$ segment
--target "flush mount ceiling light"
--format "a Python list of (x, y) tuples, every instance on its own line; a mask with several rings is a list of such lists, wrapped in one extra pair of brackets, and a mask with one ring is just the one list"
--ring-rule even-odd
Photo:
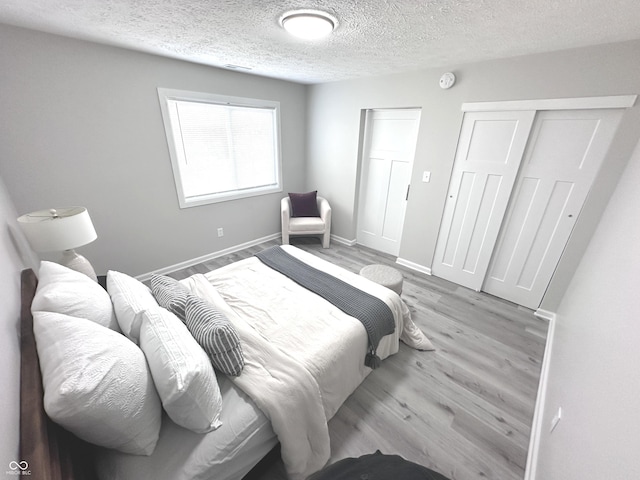
[(337, 24), (337, 20), (333, 17), (325, 12), (314, 10), (294, 10), (283, 15), (280, 22), (284, 29), (291, 34), (299, 38), (310, 40), (319, 39), (328, 35), (334, 30)]

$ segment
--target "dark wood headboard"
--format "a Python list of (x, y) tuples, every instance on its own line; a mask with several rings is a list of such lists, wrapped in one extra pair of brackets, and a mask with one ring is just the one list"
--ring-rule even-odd
[(32, 269), (22, 271), (21, 280), (21, 370), (20, 393), (20, 461), (26, 461), (32, 478), (44, 480), (92, 480), (96, 479), (93, 467), (93, 457), (91, 447), (50, 420), (44, 409), (44, 393), (40, 368), (33, 329), (33, 317), (31, 313), (31, 305), (37, 286), (37, 278)]

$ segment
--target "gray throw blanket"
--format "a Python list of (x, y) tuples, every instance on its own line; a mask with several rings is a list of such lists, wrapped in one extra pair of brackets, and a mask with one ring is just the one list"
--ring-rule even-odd
[(368, 336), (369, 346), (368, 352), (365, 358), (365, 365), (371, 368), (378, 368), (381, 359), (375, 354), (381, 338), (394, 332), (395, 324), (392, 311), (384, 301), (361, 290), (327, 273), (314, 268), (284, 251), (279, 245), (264, 250), (255, 255), (264, 264), (288, 277), (292, 280), (330, 302), (345, 313), (361, 321), (365, 328)]

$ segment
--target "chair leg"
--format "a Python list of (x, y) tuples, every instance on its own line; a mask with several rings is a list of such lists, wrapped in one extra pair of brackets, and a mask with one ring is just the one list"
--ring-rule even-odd
[(329, 232), (325, 232), (323, 235), (322, 240), (322, 244), (323, 248), (329, 248), (330, 244), (330, 234)]
[(289, 233), (285, 231), (282, 231), (282, 244), (284, 245), (288, 245), (289, 243)]

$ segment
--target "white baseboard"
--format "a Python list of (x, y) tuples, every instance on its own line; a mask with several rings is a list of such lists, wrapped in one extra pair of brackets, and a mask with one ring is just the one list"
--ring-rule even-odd
[(341, 244), (349, 246), (353, 246), (356, 245), (357, 241), (355, 239), (351, 240), (347, 239), (331, 234), (331, 240)]
[(430, 275), (432, 274), (430, 267), (424, 266), (408, 260), (398, 257), (396, 261), (397, 264), (401, 265), (416, 271)]
[[(150, 279), (153, 274), (163, 275), (174, 271), (186, 268), (226, 255), (272, 240), (282, 238), (280, 233), (273, 234), (225, 249), (202, 256), (162, 268), (157, 270), (140, 275), (136, 277), (140, 281), (144, 282)], [(356, 244), (356, 240), (349, 240), (335, 235), (331, 235), (331, 240), (348, 246), (352, 246)]]
[(556, 314), (553, 312), (541, 309), (537, 309), (534, 313), (535, 316), (539, 318), (545, 319), (551, 322), (555, 320)]
[(135, 277), (142, 282), (149, 280), (153, 274), (163, 275), (174, 271), (182, 269), (201, 263), (226, 255), (275, 239), (282, 238), (280, 233), (273, 234), (225, 249), (192, 259), (141, 275)]
[(545, 407), (547, 386), (556, 322), (556, 313), (539, 309), (533, 315), (549, 321), (545, 350), (542, 363), (537, 395), (533, 418), (526, 466), (524, 480), (536, 480), (536, 470), (538, 461), (539, 445), (543, 426), (543, 419)]

